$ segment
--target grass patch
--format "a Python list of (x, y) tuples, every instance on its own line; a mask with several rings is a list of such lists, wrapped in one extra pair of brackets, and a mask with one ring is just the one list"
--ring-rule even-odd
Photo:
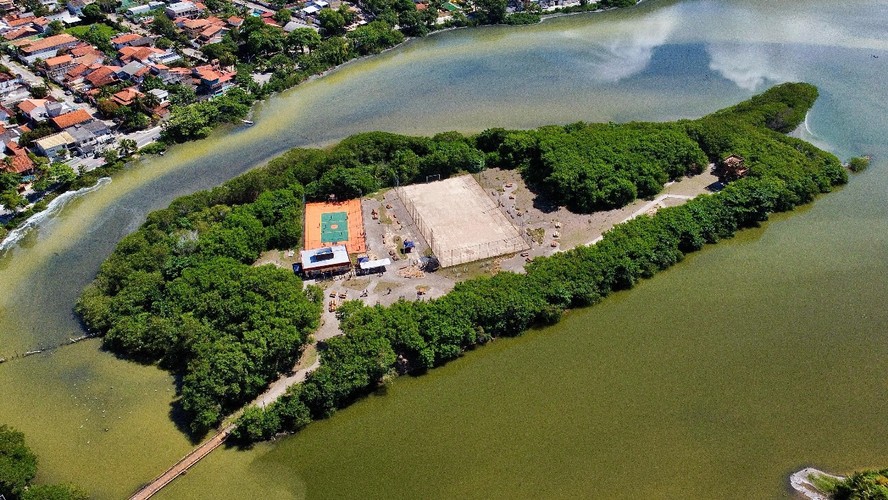
[(820, 474), (813, 473), (808, 475), (808, 478), (817, 489), (828, 494), (835, 492), (837, 486), (841, 481), (838, 479)]
[(95, 29), (102, 38), (109, 39), (115, 36), (119, 33), (114, 27), (101, 23), (95, 23), (97, 24), (77, 26), (66, 29), (65, 32), (83, 40), (87, 33), (91, 28), (95, 27)]
[(537, 228), (533, 229), (527, 228), (526, 231), (527, 235), (537, 244), (542, 245), (545, 237), (545, 228)]
[(387, 210), (384, 205), (382, 205), (379, 210), (379, 214), (378, 215), (380, 223), (385, 224), (392, 224), (392, 220), (390, 216), (388, 215)]
[(361, 291), (365, 289), (369, 286), (370, 282), (370, 278), (365, 278), (363, 279), (352, 279), (343, 281), (342, 284), (345, 288), (358, 291)]

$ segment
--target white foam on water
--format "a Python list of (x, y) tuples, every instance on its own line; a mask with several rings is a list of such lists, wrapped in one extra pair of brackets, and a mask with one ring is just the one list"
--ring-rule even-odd
[(0, 252), (7, 250), (23, 238), (28, 232), (59, 212), (68, 202), (90, 192), (94, 191), (111, 182), (111, 177), (102, 177), (94, 185), (74, 191), (65, 192), (54, 199), (49, 203), (46, 209), (30, 217), (19, 227), (10, 232), (0, 243)]

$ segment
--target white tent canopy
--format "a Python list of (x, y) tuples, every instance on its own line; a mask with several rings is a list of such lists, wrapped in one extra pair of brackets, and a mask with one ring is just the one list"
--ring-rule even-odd
[(391, 265), (391, 260), (388, 258), (383, 258), (385, 259), (374, 260), (362, 262), (359, 267), (363, 270), (372, 269), (386, 266)]

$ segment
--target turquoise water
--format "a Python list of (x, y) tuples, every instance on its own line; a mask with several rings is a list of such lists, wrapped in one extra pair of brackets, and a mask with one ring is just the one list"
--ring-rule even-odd
[[(342, 69), (275, 98), (259, 108), (253, 127), (228, 130), (132, 167), (108, 185), (73, 202), (0, 260), (0, 356), (58, 342), (81, 333), (70, 307), (119, 238), (178, 195), (215, 185), (293, 146), (327, 144), (357, 131), (377, 129), (419, 134), (449, 130), (478, 131), (490, 126), (526, 127), (575, 121), (667, 120), (701, 115), (736, 102), (779, 81), (802, 80), (818, 84), (822, 94), (800, 135), (842, 155), (874, 154), (874, 165), (845, 188), (804, 209), (703, 252), (628, 293), (619, 294), (591, 309), (572, 312), (561, 324), (481, 349), (424, 377), (397, 380), (383, 397), (371, 397), (298, 435), (246, 451), (217, 451), (162, 494), (168, 498), (215, 498), (225, 493), (273, 498), (308, 497), (772, 497), (786, 494), (786, 475), (808, 464), (838, 471), (888, 463), (886, 332), (888, 325), (888, 194), (886, 154), (888, 57), (888, 2), (725, 1), (652, 2), (626, 11), (554, 19), (537, 26), (454, 31), (430, 37)], [(0, 420), (25, 430), (42, 460), (41, 480), (77, 482), (101, 498), (123, 497), (177, 460), (191, 446), (169, 418), (174, 383), (166, 372), (117, 360), (92, 341), (0, 366)]]

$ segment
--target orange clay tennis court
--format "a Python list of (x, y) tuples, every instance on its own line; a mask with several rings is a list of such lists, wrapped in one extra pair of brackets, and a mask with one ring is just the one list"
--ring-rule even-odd
[(364, 229), (360, 199), (353, 199), (347, 201), (330, 203), (324, 202), (307, 203), (305, 207), (305, 249), (314, 249), (326, 246), (346, 245), (348, 253), (353, 254), (366, 252), (366, 235)]

